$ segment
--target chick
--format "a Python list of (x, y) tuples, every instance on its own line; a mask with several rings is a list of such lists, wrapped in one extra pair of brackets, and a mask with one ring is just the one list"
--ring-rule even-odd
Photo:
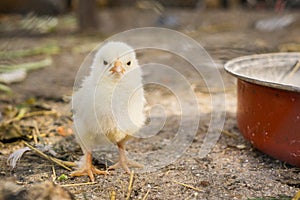
[(129, 167), (143, 167), (138, 163), (127, 159), (125, 152), (125, 144), (127, 140), (134, 136), (144, 124), (145, 120), (144, 107), (145, 102), (144, 91), (142, 85), (142, 72), (137, 60), (134, 50), (128, 45), (122, 42), (108, 42), (96, 53), (92, 64), (90, 74), (84, 79), (81, 88), (73, 95), (72, 104), (75, 131), (77, 140), (81, 147), (84, 155), (79, 165), (79, 169), (70, 174), (76, 176), (88, 175), (92, 181), (95, 181), (94, 174), (108, 174), (108, 171), (103, 171), (94, 167), (92, 163), (92, 151), (98, 147), (110, 143), (117, 144), (119, 152), (119, 161), (115, 164), (109, 167), (108, 170), (122, 168), (128, 173), (130, 173)]

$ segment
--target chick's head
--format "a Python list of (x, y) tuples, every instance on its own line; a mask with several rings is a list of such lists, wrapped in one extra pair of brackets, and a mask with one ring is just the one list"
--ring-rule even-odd
[(101, 75), (115, 79), (121, 78), (124, 74), (138, 67), (138, 64), (135, 53), (132, 47), (122, 42), (107, 42), (103, 47), (99, 49), (95, 56), (94, 63), (93, 61), (92, 69), (93, 73), (97, 75)]

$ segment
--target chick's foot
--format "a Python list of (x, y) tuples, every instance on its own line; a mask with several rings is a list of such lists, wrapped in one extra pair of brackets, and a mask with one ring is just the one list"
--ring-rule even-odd
[(81, 176), (88, 175), (91, 181), (93, 182), (95, 181), (94, 174), (99, 174), (106, 175), (110, 173), (107, 171), (100, 170), (96, 168), (96, 167), (92, 165), (92, 155), (88, 153), (88, 154), (84, 156), (86, 156), (86, 159), (84, 165), (79, 169), (75, 171), (70, 174), (72, 176)]
[(138, 168), (142, 168), (145, 166), (135, 161), (129, 160), (125, 159), (127, 160), (120, 160), (115, 164), (109, 167), (108, 170), (114, 170), (120, 168), (121, 168), (127, 172), (129, 174), (130, 174), (130, 170), (129, 167)]
[(128, 160), (125, 154), (125, 141), (120, 141), (122, 142), (117, 143), (119, 152), (119, 161), (115, 164), (109, 167), (108, 170), (112, 170), (116, 169), (121, 168), (127, 172), (129, 175), (130, 173), (129, 167), (137, 168), (141, 168), (145, 167), (143, 165), (131, 160)]

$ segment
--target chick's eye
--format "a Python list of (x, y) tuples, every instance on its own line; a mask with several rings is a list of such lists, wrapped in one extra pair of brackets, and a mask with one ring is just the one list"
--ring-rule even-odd
[(130, 66), (131, 65), (131, 61), (130, 61), (126, 63), (128, 64), (126, 65)]
[(108, 62), (104, 60), (103, 63), (105, 65), (109, 64), (108, 63)]

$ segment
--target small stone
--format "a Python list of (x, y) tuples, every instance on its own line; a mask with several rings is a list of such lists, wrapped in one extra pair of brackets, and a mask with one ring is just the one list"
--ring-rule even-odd
[(236, 149), (237, 148), (241, 150), (246, 148), (246, 145), (244, 144), (238, 144), (240, 145), (236, 145)]

